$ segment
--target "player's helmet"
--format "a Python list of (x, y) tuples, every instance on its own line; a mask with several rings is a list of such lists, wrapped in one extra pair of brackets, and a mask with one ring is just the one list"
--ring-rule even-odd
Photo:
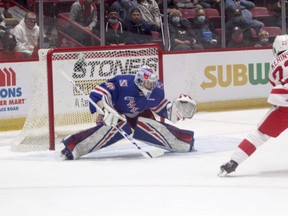
[(158, 83), (158, 77), (151, 67), (145, 65), (145, 66), (140, 67), (140, 68), (136, 74), (135, 77), (134, 81), (137, 86), (143, 93), (146, 97), (149, 97), (152, 91), (157, 87)]
[(286, 34), (284, 35), (280, 35), (276, 36), (275, 40), (274, 38), (273, 47), (273, 52), (274, 56), (277, 56), (283, 52), (287, 50), (288, 50), (288, 35)]

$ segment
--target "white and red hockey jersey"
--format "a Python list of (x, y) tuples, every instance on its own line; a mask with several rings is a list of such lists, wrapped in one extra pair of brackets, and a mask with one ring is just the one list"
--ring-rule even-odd
[(268, 97), (268, 102), (273, 105), (279, 106), (288, 107), (288, 51), (285, 51), (274, 59), (271, 63), (271, 68), (269, 76), (269, 80), (273, 87)]

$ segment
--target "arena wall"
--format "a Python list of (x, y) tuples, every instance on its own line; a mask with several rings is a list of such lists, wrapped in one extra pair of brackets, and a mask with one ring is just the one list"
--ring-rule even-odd
[[(271, 58), (273, 58), (271, 49), (257, 49), (253, 50), (227, 51), (188, 53), (164, 53), (163, 57), (164, 77), (164, 84), (166, 91), (166, 96), (171, 100), (177, 98), (182, 92), (191, 95), (198, 102), (198, 111), (208, 111), (215, 110), (264, 107), (268, 106), (266, 99), (271, 87), (268, 80), (268, 76)], [(0, 64), (0, 130), (22, 129), (32, 98), (34, 79), (34, 75), (39, 72), (38, 66), (38, 62), (35, 61), (31, 62), (9, 62)], [(1, 82), (4, 78), (9, 80), (4, 86)], [(10, 74), (7, 78), (2, 74)]]

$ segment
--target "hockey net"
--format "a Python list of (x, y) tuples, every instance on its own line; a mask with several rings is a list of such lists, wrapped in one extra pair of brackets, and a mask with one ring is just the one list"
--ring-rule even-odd
[(121, 46), (73, 48), (45, 49), (39, 50), (39, 71), (36, 72), (35, 83), (33, 91), (33, 97), (24, 126), (19, 136), (19, 140), (12, 145), (12, 150), (21, 151), (45, 150), (46, 149), (55, 150), (55, 146), (66, 136), (84, 129), (95, 126), (96, 114), (92, 115), (89, 111), (89, 101), (87, 96), (94, 87), (100, 83), (116, 75), (123, 74), (135, 74), (141, 65), (149, 65), (158, 73), (160, 80), (163, 80), (162, 65), (162, 55), (161, 48), (155, 44), (136, 46)]

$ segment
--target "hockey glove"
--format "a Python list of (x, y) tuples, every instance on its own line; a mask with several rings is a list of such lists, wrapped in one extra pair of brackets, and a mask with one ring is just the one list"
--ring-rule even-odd
[(103, 120), (106, 126), (112, 126), (112, 125), (116, 126), (118, 122), (118, 120), (125, 121), (126, 121), (125, 117), (124, 117), (120, 114), (110, 105), (112, 103), (107, 102), (107, 98), (106, 97), (102, 99), (103, 103), (104, 112), (104, 116)]
[(170, 112), (170, 120), (174, 123), (178, 122), (179, 120), (183, 120), (186, 118), (191, 119), (194, 115), (196, 111), (196, 102), (190, 96), (183, 94), (181, 94), (172, 104), (172, 106)]

